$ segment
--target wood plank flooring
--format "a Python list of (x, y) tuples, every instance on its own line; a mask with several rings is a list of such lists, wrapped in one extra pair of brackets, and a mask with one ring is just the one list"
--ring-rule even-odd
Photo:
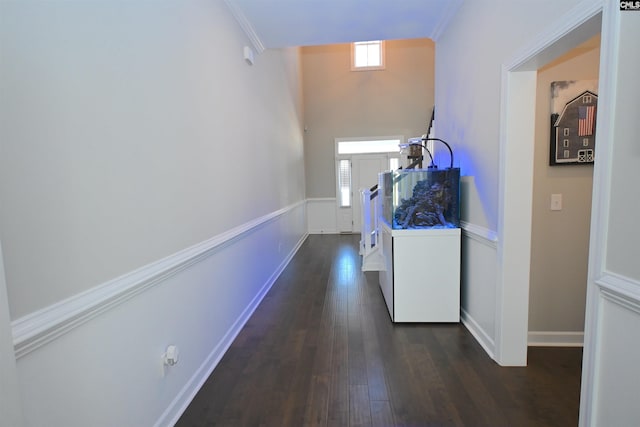
[(311, 235), (279, 278), (178, 422), (177, 426), (571, 426), (577, 425), (582, 351), (575, 348), (530, 348), (528, 368), (503, 368), (492, 361), (462, 324), (392, 324), (379, 289), (377, 273), (361, 273), (358, 251), (358, 235)]

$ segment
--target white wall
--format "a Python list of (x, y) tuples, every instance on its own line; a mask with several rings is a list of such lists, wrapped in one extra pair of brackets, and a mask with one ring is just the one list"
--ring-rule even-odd
[(247, 41), (221, 2), (195, 1), (167, 1), (152, 5), (147, 2), (43, 2), (3, 2), (2, 25), (2, 155), (0, 159), (0, 193), (4, 206), (0, 220), (12, 317), (17, 318), (224, 231), (304, 198), (303, 156), (299, 88), (287, 79), (298, 65), (295, 51), (269, 52), (259, 56), (254, 67), (246, 65), (241, 52)]
[[(582, 377), (580, 426), (633, 425), (640, 416), (636, 397), (640, 391), (640, 372), (637, 368), (640, 351), (637, 332), (640, 328), (640, 278), (638, 274), (636, 248), (640, 233), (635, 224), (640, 202), (634, 185), (640, 178), (637, 166), (639, 156), (636, 141), (639, 128), (634, 112), (640, 87), (636, 77), (639, 71), (640, 51), (634, 46), (640, 35), (640, 15), (636, 12), (621, 12), (619, 1), (584, 0), (546, 31), (526, 44), (504, 64), (502, 76), (505, 102), (500, 130), (507, 132), (507, 136), (501, 135), (502, 158), (515, 164), (506, 166), (506, 174), (523, 178), (509, 170), (523, 161), (512, 161), (520, 152), (528, 153), (527, 149), (518, 145), (518, 126), (528, 127), (518, 121), (533, 116), (533, 111), (511, 111), (508, 107), (527, 107), (520, 94), (526, 94), (527, 99), (535, 98), (535, 69), (594, 34), (601, 18), (602, 41), (599, 77), (599, 110), (593, 199), (584, 351)], [(505, 297), (529, 288), (521, 283), (504, 280), (507, 270), (513, 271), (514, 266), (498, 264), (498, 282), (501, 286), (502, 304), (511, 304), (510, 311), (526, 308)], [(513, 183), (504, 184), (506, 194), (500, 194), (501, 200), (517, 198), (508, 193)], [(498, 249), (508, 250), (501, 240), (513, 237), (499, 234)], [(504, 316), (509, 311), (497, 309), (496, 316)], [(510, 317), (499, 318), (503, 328)], [(526, 20), (516, 21), (526, 29)], [(524, 139), (532, 139), (532, 132), (524, 135)]]
[(0, 389), (0, 412), (2, 415), (3, 422), (10, 426), (20, 427), (23, 422), (22, 413), (22, 404), (19, 397), (18, 379), (14, 351), (8, 303), (2, 258), (2, 249), (0, 244), (0, 383), (2, 386)]
[(637, 403), (637, 397), (640, 392), (640, 371), (637, 366), (640, 354), (640, 271), (637, 246), (640, 241), (640, 230), (637, 226), (637, 218), (640, 211), (640, 196), (637, 184), (640, 180), (638, 138), (640, 127), (636, 112), (640, 87), (640, 51), (637, 47), (637, 41), (640, 37), (640, 13), (631, 11), (620, 12), (618, 2), (606, 2), (602, 41), (603, 57), (600, 70), (601, 92), (599, 104), (604, 101), (604, 108), (599, 109), (596, 156), (599, 160), (594, 168), (594, 204), (590, 257), (581, 402), (581, 425), (590, 426), (635, 424), (640, 417), (640, 408)]
[[(306, 231), (300, 64), (297, 49), (267, 51), (257, 57), (254, 67), (246, 64), (241, 53), (249, 42), (222, 1), (41, 2), (4, 0), (0, 17), (0, 76), (0, 237), (3, 245), (7, 292), (26, 425), (168, 425), (183, 408), (304, 238)], [(177, 366), (163, 373), (159, 357), (169, 343), (180, 345), (182, 358)]]
[[(49, 310), (13, 322), (21, 396), (27, 426), (61, 425), (68, 426), (164, 426), (173, 424), (206, 379), (301, 243), (306, 226), (302, 202), (275, 217), (216, 238), (201, 247), (192, 248), (137, 271), (130, 277), (123, 277), (81, 296), (80, 300), (63, 300)], [(181, 355), (178, 364), (172, 367), (163, 367), (162, 355), (169, 344), (178, 346)]]
[(464, 220), (493, 230), (497, 230), (498, 218), (499, 126), (501, 91), (501, 67), (520, 47), (552, 22), (554, 17), (560, 16), (578, 1), (574, 0), (511, 1), (501, 0), (480, 0), (463, 4), (443, 34), (436, 42), (436, 91), (435, 95), (438, 136), (450, 142), (455, 152), (463, 175), (473, 175), (475, 179), (476, 204), (468, 207), (462, 214)]
[[(550, 84), (555, 81), (584, 80), (597, 80), (600, 53), (598, 36), (586, 44), (571, 51), (539, 70), (538, 74), (536, 104), (536, 131), (534, 153), (534, 172), (529, 313), (529, 344), (567, 344), (578, 345), (582, 343), (586, 298), (589, 238), (592, 196), (593, 165), (549, 166), (550, 96)], [(559, 211), (550, 211), (550, 196), (555, 193), (563, 194), (563, 210)]]
[(334, 234), (339, 232), (337, 222), (336, 204), (337, 202), (335, 197), (330, 198), (313, 198), (307, 199), (307, 225), (309, 234)]
[[(487, 293), (487, 287), (497, 281), (497, 262), (496, 258), (497, 240), (495, 233), (487, 229), (463, 222), (462, 226), (461, 263), (461, 320), (482, 346), (489, 355), (494, 356), (495, 352), (496, 317), (496, 306), (495, 293)], [(461, 191), (464, 192), (466, 187), (472, 184), (472, 177), (463, 177), (461, 181)]]
[(640, 17), (634, 15), (630, 12), (625, 12), (621, 17), (620, 42), (618, 54), (620, 63), (618, 67), (615, 113), (613, 125), (614, 129), (610, 189), (611, 195), (608, 225), (606, 269), (634, 279), (640, 279), (640, 266), (636, 244), (640, 237), (637, 214), (640, 210), (640, 188), (634, 184), (638, 183), (638, 162), (640, 155), (637, 139), (640, 134), (640, 121), (635, 111), (639, 106), (638, 98), (640, 83), (638, 79), (638, 70), (640, 70), (640, 52), (634, 45), (640, 35)]
[[(465, 185), (461, 209), (462, 220), (473, 229), (483, 230), (479, 236), (495, 236), (498, 231), (500, 208), (500, 157), (502, 82), (502, 67), (519, 49), (573, 6), (578, 0), (528, 2), (524, 1), (483, 0), (465, 3), (451, 20), (450, 24), (436, 43), (435, 75), (436, 83), (435, 101), (436, 107), (437, 136), (446, 140), (452, 145), (462, 174), (474, 177)], [(476, 336), (483, 336), (485, 348), (494, 356), (497, 319), (502, 316), (501, 308), (495, 304), (500, 296), (496, 287), (502, 280), (502, 266), (498, 254), (498, 245), (490, 238), (484, 238), (486, 244), (473, 246), (482, 253), (483, 264), (464, 256), (462, 261), (463, 293), (462, 297), (463, 319)], [(474, 298), (464, 294), (466, 287), (483, 298)], [(510, 150), (522, 150), (528, 156), (527, 147), (512, 146)], [(463, 243), (463, 247), (471, 247), (472, 242)], [(514, 187), (514, 195), (522, 189)]]

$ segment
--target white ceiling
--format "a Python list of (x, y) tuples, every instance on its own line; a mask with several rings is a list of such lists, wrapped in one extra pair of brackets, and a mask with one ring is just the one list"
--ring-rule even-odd
[(224, 0), (259, 52), (267, 48), (346, 43), (357, 41), (402, 39), (427, 37), (435, 40), (444, 29), (449, 20), (461, 5), (462, 0)]

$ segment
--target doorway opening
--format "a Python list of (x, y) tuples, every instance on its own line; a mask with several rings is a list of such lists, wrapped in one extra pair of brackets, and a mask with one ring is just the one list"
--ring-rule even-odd
[(535, 140), (535, 104), (538, 69), (600, 33), (602, 28), (602, 4), (597, 4), (587, 8), (575, 9), (556, 28), (551, 29), (524, 49), (503, 67), (502, 88), (503, 96), (501, 114), (499, 217), (498, 226), (498, 263), (500, 267), (496, 293), (496, 313), (495, 358), (503, 366), (525, 366), (527, 362), (529, 283), (530, 276), (533, 179), (533, 156)]
[[(586, 302), (588, 259), (594, 163), (555, 164), (550, 155), (551, 140), (557, 138), (556, 134), (550, 135), (549, 131), (554, 129), (550, 116), (585, 90), (597, 94), (600, 48), (599, 34), (539, 69), (537, 78), (536, 133), (534, 153), (531, 260), (529, 295), (528, 346), (579, 347), (583, 345)], [(571, 136), (583, 134), (582, 139), (590, 140), (594, 137), (597, 111), (590, 128), (579, 131), (563, 125), (561, 138), (566, 144)], [(552, 107), (553, 99), (556, 105)]]

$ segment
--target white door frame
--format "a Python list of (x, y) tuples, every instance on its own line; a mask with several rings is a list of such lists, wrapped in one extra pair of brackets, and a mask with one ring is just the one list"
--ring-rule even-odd
[[(495, 360), (503, 366), (525, 366), (527, 359), (528, 309), (531, 236), (531, 212), (533, 189), (533, 154), (537, 69), (591, 37), (602, 31), (601, 16), (604, 3), (600, 0), (585, 0), (557, 20), (555, 25), (546, 30), (503, 65), (500, 131), (499, 211), (498, 228), (498, 277), (496, 293), (496, 307)], [(606, 47), (602, 47), (601, 56), (605, 55)], [(598, 138), (600, 144), (605, 142)]]
[[(403, 155), (399, 152), (362, 152), (346, 154), (339, 154), (338, 146), (340, 142), (345, 141), (352, 142), (367, 141), (396, 140), (400, 143), (404, 141), (404, 136), (400, 135), (395, 135), (391, 136), (353, 137), (334, 138), (335, 159), (334, 163), (336, 180), (336, 201), (335, 203), (337, 227), (338, 232), (360, 232), (360, 228), (355, 226), (353, 205), (356, 199), (360, 197), (358, 188), (354, 188), (353, 177), (351, 177), (351, 205), (347, 207), (340, 207), (340, 191), (339, 164), (340, 160), (349, 160), (351, 167), (351, 173), (353, 176), (353, 158), (359, 156), (386, 156), (388, 165), (390, 158), (398, 158), (401, 162)], [(374, 182), (371, 186), (378, 183)]]

